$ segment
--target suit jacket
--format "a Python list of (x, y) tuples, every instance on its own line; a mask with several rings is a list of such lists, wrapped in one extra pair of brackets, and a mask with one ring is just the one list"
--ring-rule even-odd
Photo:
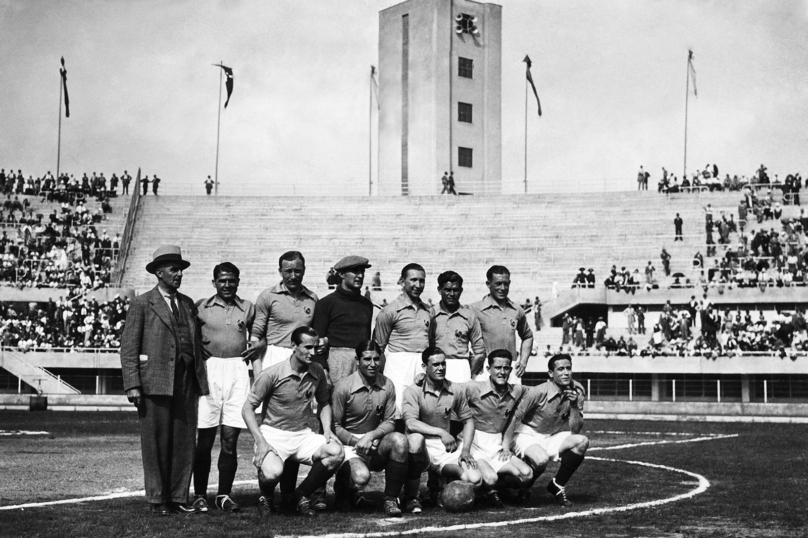
[[(140, 387), (145, 395), (160, 396), (171, 396), (173, 392), (175, 367), (175, 360), (182, 360), (179, 356), (179, 343), (172, 314), (159, 289), (155, 288), (133, 299), (128, 310), (122, 336), (120, 353), (124, 390)], [(190, 326), (195, 358), (193, 363), (195, 392), (200, 395), (209, 395), (205, 362), (202, 358), (200, 328), (196, 319), (196, 307), (192, 299), (178, 292), (176, 297), (178, 304)]]

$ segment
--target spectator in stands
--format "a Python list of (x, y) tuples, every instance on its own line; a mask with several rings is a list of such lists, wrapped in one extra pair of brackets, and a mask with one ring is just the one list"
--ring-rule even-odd
[(635, 334), (636, 311), (630, 303), (627, 308), (622, 312), (626, 317), (627, 321), (627, 325), (629, 334)]
[(638, 306), (636, 314), (637, 318), (638, 325), (637, 330), (638, 334), (646, 334), (645, 319), (645, 314), (646, 312), (644, 306)]
[(121, 177), (122, 189), (122, 195), (129, 195), (129, 186), (132, 178), (131, 178), (126, 169)]
[(670, 268), (670, 264), (671, 256), (663, 246), (660, 256), (663, 265), (663, 269), (666, 276), (670, 276), (671, 273)]
[(678, 212), (674, 220), (675, 232), (675, 236), (674, 241), (683, 241), (682, 232), (683, 221)]
[(575, 277), (573, 281), (572, 288), (580, 288), (587, 287), (587, 280), (584, 267), (579, 268), (579, 273)]
[(162, 180), (155, 174), (152, 180), (152, 191), (155, 196), (158, 195), (158, 190), (160, 181)]
[(589, 268), (586, 277), (587, 287), (590, 288), (595, 288), (596, 279), (593, 268)]
[(208, 176), (204, 183), (206, 192), (207, 195), (211, 195), (214, 185), (214, 183), (210, 176)]

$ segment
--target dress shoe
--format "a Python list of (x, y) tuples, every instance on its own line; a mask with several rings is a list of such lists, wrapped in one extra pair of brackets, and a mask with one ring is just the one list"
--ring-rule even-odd
[(156, 516), (166, 516), (170, 515), (170, 510), (166, 504), (150, 504), (150, 509), (152, 514)]
[(170, 512), (181, 514), (190, 514), (197, 513), (197, 509), (192, 506), (185, 503), (179, 503), (173, 502), (168, 504)]

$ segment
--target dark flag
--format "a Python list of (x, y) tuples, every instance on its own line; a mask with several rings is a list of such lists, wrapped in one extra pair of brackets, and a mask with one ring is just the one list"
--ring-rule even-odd
[(697, 98), (696, 76), (696, 73), (692, 62), (693, 60), (693, 51), (689, 49), (688, 54), (688, 71), (689, 75), (693, 82), (694, 94)]
[(69, 106), (69, 100), (67, 87), (66, 83), (67, 77), (67, 71), (66, 71), (64, 58), (62, 56), (61, 61), (60, 73), (61, 75), (64, 94), (65, 111), (66, 117), (70, 117)]
[(376, 97), (377, 105), (377, 110), (380, 106), (379, 101), (379, 88), (378, 83), (376, 79), (376, 74), (377, 72), (375, 66), (371, 65), (371, 78), (374, 92)]
[(227, 67), (222, 64), (213, 64), (222, 68), (226, 78), (225, 84), (227, 92), (227, 98), (225, 103), (224, 108), (227, 108), (233, 89), (234, 77), (232, 68)]
[(542, 113), (540, 101), (537, 92), (532, 76), (530, 69), (531, 69), (532, 63), (528, 55), (526, 55), (523, 61), (526, 63), (526, 77), (532, 88), (537, 101), (538, 109), (538, 114), (541, 118)]

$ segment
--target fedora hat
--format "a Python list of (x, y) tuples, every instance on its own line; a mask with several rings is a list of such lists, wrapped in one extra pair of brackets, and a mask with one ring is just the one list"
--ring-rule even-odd
[(170, 263), (174, 263), (179, 266), (183, 270), (190, 266), (190, 262), (183, 260), (180, 247), (173, 245), (164, 245), (157, 248), (153, 254), (153, 259), (150, 263), (146, 265), (146, 270), (153, 275), (160, 266)]

